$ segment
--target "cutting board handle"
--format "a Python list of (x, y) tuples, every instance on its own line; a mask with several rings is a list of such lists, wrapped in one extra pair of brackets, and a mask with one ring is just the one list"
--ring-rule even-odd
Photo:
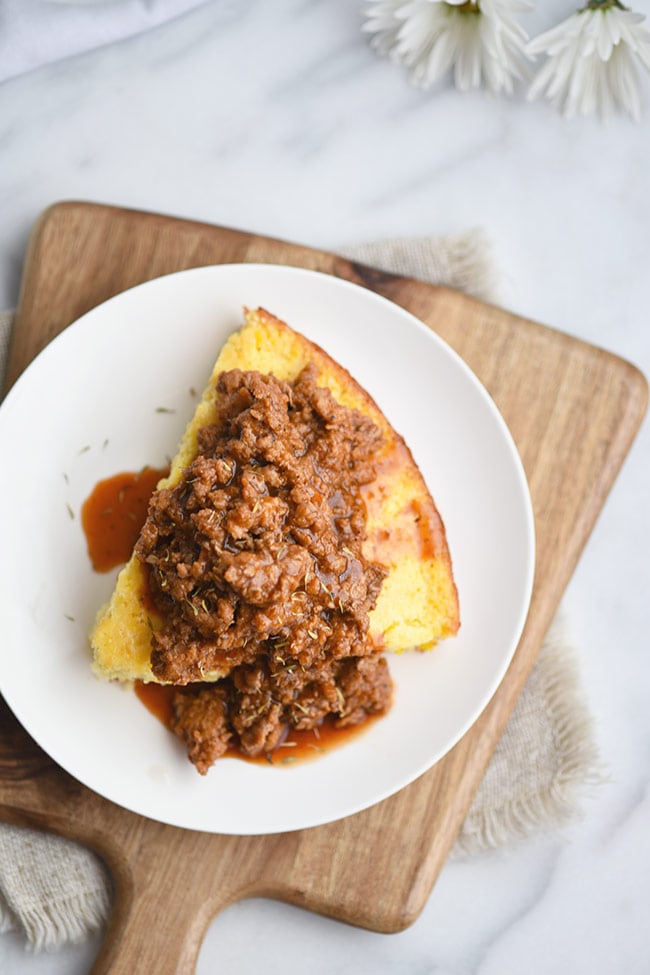
[(204, 935), (213, 918), (225, 907), (243, 895), (215, 868), (214, 843), (222, 838), (224, 845), (224, 861), (231, 861), (226, 852), (228, 837), (204, 837), (206, 847), (210, 848), (210, 857), (201, 857), (202, 834), (191, 834), (163, 827), (154, 842), (148, 837), (127, 855), (103, 852), (113, 875), (114, 887), (114, 906), (106, 935), (91, 975), (130, 975), (153, 972), (157, 975), (193, 975)]
[(92, 975), (132, 975), (154, 971), (157, 975), (194, 975), (200, 948), (206, 928), (211, 919), (192, 903), (178, 898), (167, 904), (168, 894), (153, 899), (142, 892), (135, 894), (128, 910), (116, 907), (116, 922), (110, 926), (92, 970)]
[(193, 975), (204, 935), (213, 919), (228, 905), (249, 896), (269, 896), (309, 906), (309, 902), (286, 879), (288, 862), (294, 861), (300, 841), (300, 833), (260, 837), (207, 834), (164, 825), (116, 810), (132, 828), (116, 832), (112, 840), (102, 836), (101, 845), (93, 844), (112, 872), (114, 888), (113, 909), (108, 930), (91, 975), (131, 975), (154, 972), (158, 975)]

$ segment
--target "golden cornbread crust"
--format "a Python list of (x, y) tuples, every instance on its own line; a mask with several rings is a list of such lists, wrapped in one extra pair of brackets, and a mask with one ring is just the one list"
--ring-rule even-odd
[[(370, 560), (381, 563), (388, 571), (374, 609), (370, 612), (370, 633), (377, 646), (393, 653), (415, 647), (429, 649), (441, 639), (456, 633), (459, 626), (458, 598), (443, 523), (422, 477), (403, 439), (395, 432), (367, 392), (323, 350), (262, 308), (245, 312), (245, 325), (228, 339), (218, 358), (207, 386), (183, 436), (169, 474), (157, 487), (173, 487), (196, 456), (198, 429), (217, 420), (219, 408), (216, 386), (219, 374), (233, 369), (252, 370), (291, 382), (310, 363), (316, 366), (318, 384), (329, 388), (335, 400), (372, 418), (384, 436), (384, 446), (377, 460), (377, 479), (362, 490), (367, 510), (367, 535), (362, 553)], [(121, 572), (109, 604), (101, 609), (91, 636), (95, 674), (105, 679), (156, 681), (150, 667), (151, 631), (162, 623), (144, 602), (145, 578), (140, 562), (133, 555)], [(225, 675), (216, 671), (204, 674), (204, 680), (216, 680)]]

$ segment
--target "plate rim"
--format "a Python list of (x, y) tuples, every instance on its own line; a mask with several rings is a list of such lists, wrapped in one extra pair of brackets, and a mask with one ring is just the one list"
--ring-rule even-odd
[[(31, 361), (16, 380), (0, 405), (0, 439), (3, 434), (3, 421), (16, 397), (21, 395), (21, 388), (30, 381), (28, 377), (55, 344), (65, 340), (65, 335), (71, 335), (100, 309), (106, 309), (146, 289), (154, 289), (164, 282), (184, 277), (208, 275), (223, 271), (276, 273), (323, 279), (336, 287), (364, 293), (364, 299), (380, 303), (409, 321), (453, 361), (481, 397), (482, 405), (488, 409), (508, 447), (508, 452), (524, 504), (527, 527), (526, 538), (528, 556), (526, 563), (525, 596), (522, 600), (513, 629), (517, 636), (499, 668), (495, 671), (490, 687), (483, 692), (481, 702), (459, 727), (457, 734), (437, 757), (404, 781), (367, 802), (348, 807), (335, 817), (328, 816), (322, 819), (311, 817), (309, 822), (278, 830), (277, 826), (257, 830), (252, 834), (250, 829), (240, 832), (214, 828), (213, 832), (228, 832), (232, 835), (262, 835), (267, 832), (289, 831), (321, 825), (359, 812), (396, 793), (440, 761), (469, 730), (486, 708), (503, 679), (511, 663), (522, 635), (530, 608), (535, 572), (536, 555), (535, 522), (529, 486), (516, 443), (496, 403), (480, 379), (455, 349), (432, 328), (402, 306), (366, 286), (328, 272), (290, 265), (261, 262), (230, 262), (221, 264), (211, 264), (169, 272), (144, 281), (114, 295), (90, 309), (61, 330)], [(191, 826), (164, 815), (155, 816), (86, 782), (57, 757), (51, 756), (57, 764), (88, 788), (125, 808), (158, 821), (185, 828), (211, 830), (204, 826)], [(4, 675), (0, 670), (0, 689), (17, 719), (30, 734), (29, 724), (24, 722), (10, 695), (6, 695)], [(47, 744), (35, 738), (40, 747), (49, 755)]]

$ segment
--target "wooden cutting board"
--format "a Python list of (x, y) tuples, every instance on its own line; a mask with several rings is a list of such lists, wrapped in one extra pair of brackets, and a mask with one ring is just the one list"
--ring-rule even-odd
[(159, 275), (199, 265), (249, 261), (290, 264), (332, 273), (379, 292), (417, 315), (459, 352), (493, 395), (518, 445), (531, 488), (537, 531), (536, 581), (527, 626), (508, 673), (480, 719), (448, 755), (410, 787), (369, 810), (324, 827), (264, 837), (232, 837), (180, 830), (134, 815), (97, 796), (57, 767), (31, 740), (3, 703), (0, 707), (0, 819), (41, 826), (90, 845), (107, 860), (115, 880), (115, 907), (94, 973), (192, 973), (203, 935), (216, 913), (231, 901), (251, 895), (274, 897), (375, 931), (395, 932), (410, 924), (418, 915), (456, 837), (488, 763), (531, 668), (554, 611), (643, 416), (647, 399), (647, 382), (633, 366), (595, 347), (452, 291), (369, 269), (327, 253), (233, 230), (122, 209), (74, 202), (54, 205), (39, 220), (30, 241), (8, 371), (9, 385), (48, 341), (87, 310), (120, 291)]

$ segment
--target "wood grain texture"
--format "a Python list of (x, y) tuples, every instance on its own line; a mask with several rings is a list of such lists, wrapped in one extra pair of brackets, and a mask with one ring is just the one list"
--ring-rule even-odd
[(332, 273), (377, 291), (416, 314), (460, 353), (494, 397), (517, 443), (530, 484), (537, 530), (536, 580), (527, 626), (508, 673), (481, 718), (445, 758), (408, 788), (367, 811), (320, 828), (266, 837), (231, 837), (186, 831), (154, 823), (105, 801), (62, 772), (31, 740), (4, 705), (0, 708), (0, 819), (47, 828), (89, 844), (105, 858), (115, 877), (115, 909), (94, 973), (152, 971), (165, 975), (193, 972), (205, 928), (224, 905), (248, 895), (271, 896), (378, 932), (400, 931), (417, 917), (455, 839), (487, 765), (532, 666), (550, 620), (645, 412), (648, 385), (635, 367), (597, 348), (450, 290), (378, 272), (327, 253), (242, 232), (127, 210), (73, 202), (56, 205), (44, 214), (32, 234), (7, 376), (10, 384), (48, 341), (85, 311), (126, 288), (159, 275), (194, 266), (245, 261), (291, 264)]

